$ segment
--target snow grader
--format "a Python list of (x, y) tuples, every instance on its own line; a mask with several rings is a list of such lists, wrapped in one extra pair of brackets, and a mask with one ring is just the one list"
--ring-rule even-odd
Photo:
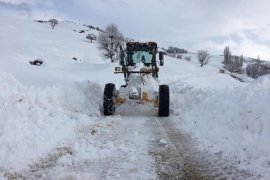
[[(136, 42), (127, 42), (125, 50), (121, 47), (120, 56), (120, 67), (115, 67), (115, 74), (124, 74), (125, 84), (120, 87), (119, 90), (116, 90), (115, 84), (111, 83), (106, 84), (104, 89), (103, 104), (103, 112), (105, 116), (109, 116), (114, 115), (116, 107), (126, 103), (130, 103), (147, 104), (153, 106), (157, 111), (157, 115), (160, 117), (168, 117), (170, 109), (169, 110), (170, 101), (169, 86), (164, 84), (160, 85), (158, 80), (159, 66), (164, 66), (164, 54), (158, 51), (157, 43), (153, 42), (142, 43)], [(156, 57), (158, 53), (159, 59), (158, 63)]]

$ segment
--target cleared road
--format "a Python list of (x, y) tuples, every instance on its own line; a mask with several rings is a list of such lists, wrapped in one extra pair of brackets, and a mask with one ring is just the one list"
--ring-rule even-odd
[(169, 118), (152, 118), (148, 120), (148, 125), (152, 131), (152, 134), (155, 140), (151, 142), (150, 154), (154, 157), (156, 164), (156, 171), (159, 179), (171, 179), (194, 180), (200, 180), (204, 179), (208, 180), (213, 179), (258, 179), (251, 174), (247, 172), (239, 170), (233, 166), (231, 162), (226, 161), (222, 159), (221, 154), (217, 154), (211, 155), (209, 153), (198, 150), (196, 146), (199, 142), (194, 141), (189, 135), (183, 133), (179, 130), (174, 127)]

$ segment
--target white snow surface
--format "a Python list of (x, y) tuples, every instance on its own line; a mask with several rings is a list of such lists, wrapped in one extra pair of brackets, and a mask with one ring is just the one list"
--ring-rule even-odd
[[(161, 82), (165, 82), (170, 85), (171, 97), (171, 115), (176, 126), (183, 131), (191, 133), (201, 143), (200, 147), (205, 150), (215, 153), (222, 153), (225, 158), (236, 162), (241, 168), (262, 174), (267, 180), (270, 176), (270, 144), (268, 143), (270, 135), (270, 123), (269, 119), (270, 115), (269, 107), (268, 103), (270, 99), (270, 75), (263, 76), (249, 83), (242, 83), (226, 74), (219, 73), (219, 69), (215, 67), (218, 60), (212, 59), (208, 66), (200, 68), (198, 64), (190, 65), (190, 62), (183, 62), (179, 63), (179, 60), (170, 59), (168, 63), (164, 68), (164, 74), (160, 75)], [(165, 77), (169, 72), (174, 75)]]
[[(104, 84), (110, 82), (115, 83), (117, 87), (123, 84), (123, 76), (113, 74), (114, 67), (118, 65), (102, 59), (99, 54), (95, 43), (91, 43), (85, 38), (86, 34), (80, 34), (73, 31), (75, 24), (70, 25), (66, 22), (58, 25), (52, 30), (47, 24), (1, 16), (0, 21), (1, 25), (0, 30), (0, 127), (0, 178), (6, 178), (6, 172), (24, 172), (41, 159), (45, 158), (59, 148), (70, 147), (73, 156), (60, 156), (57, 166), (46, 176), (61, 179), (67, 174), (76, 179), (96, 179), (102, 176), (100, 169), (107, 168), (107, 174), (116, 178), (123, 178), (134, 177), (138, 179), (152, 179), (156, 176), (153, 167), (153, 160), (148, 154), (147, 144), (148, 132), (143, 126), (146, 120), (143, 116), (135, 117), (128, 117), (128, 108), (124, 109), (121, 115), (106, 118), (101, 115), (102, 98)], [(269, 104), (270, 100), (270, 76), (265, 76), (248, 83), (242, 83), (226, 74), (219, 73), (221, 57), (212, 57), (209, 64), (201, 68), (192, 56), (192, 62), (171, 58), (165, 56), (165, 66), (160, 67), (159, 79), (161, 84), (169, 84), (171, 94), (171, 115), (168, 120), (173, 121), (180, 130), (191, 134), (198, 141), (201, 148), (214, 153), (221, 152), (224, 158), (238, 162), (239, 167), (261, 175), (265, 179), (270, 179), (270, 120)], [(98, 167), (90, 167), (96, 169), (96, 174), (76, 174), (75, 172), (98, 160), (101, 162)], [(116, 174), (109, 166), (113, 166), (116, 157), (123, 159), (118, 168), (120, 174)], [(44, 64), (40, 66), (32, 66), (28, 62), (37, 58), (43, 60)], [(64, 175), (62, 170), (75, 164), (78, 169), (72, 169)], [(134, 121), (125, 121), (125, 119), (134, 119)], [(121, 172), (120, 168), (129, 170)], [(79, 60), (74, 61), (73, 56)], [(165, 140), (159, 141), (166, 144)], [(120, 177), (126, 172), (126, 176)], [(149, 113), (144, 115), (149, 117)]]

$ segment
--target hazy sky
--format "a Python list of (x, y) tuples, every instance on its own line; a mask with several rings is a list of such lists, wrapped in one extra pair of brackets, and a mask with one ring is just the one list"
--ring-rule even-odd
[(71, 20), (85, 24), (89, 24), (103, 28), (110, 23), (116, 23), (125, 36), (143, 41), (148, 40), (157, 41), (161, 47), (175, 46), (186, 49), (190, 51), (196, 51), (199, 49), (205, 49), (214, 54), (222, 54), (224, 47), (229, 45), (232, 53), (238, 55), (242, 54), (256, 58), (259, 56), (263, 59), (270, 60), (270, 0), (0, 0), (0, 15), (7, 15), (35, 19), (39, 19), (58, 18), (64, 20)]

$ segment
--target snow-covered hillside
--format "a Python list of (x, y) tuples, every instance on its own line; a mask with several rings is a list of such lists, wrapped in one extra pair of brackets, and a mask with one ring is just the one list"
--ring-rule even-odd
[[(59, 83), (68, 82), (87, 80), (94, 80), (103, 82), (105, 73), (113, 80), (112, 74), (114, 65), (108, 66), (99, 56), (96, 50), (96, 46), (86, 39), (86, 34), (72, 31), (87, 28), (82, 26), (75, 28), (75, 24), (65, 22), (62, 24), (56, 25), (55, 29), (51, 29), (50, 25), (46, 23), (44, 24), (33, 21), (9, 18), (4, 17), (0, 17), (1, 23), (4, 23), (0, 30), (0, 36), (1, 40), (0, 44), (1, 50), (1, 72), (5, 72), (7, 71), (15, 76), (19, 81), (25, 85), (45, 86), (52, 85)], [(40, 59), (44, 61), (44, 65), (39, 67), (29, 66), (29, 61), (34, 60), (35, 59)], [(99, 68), (105, 71), (98, 71)], [(95, 30), (93, 33), (98, 34)]]
[[(118, 87), (123, 84), (123, 76), (113, 74), (115, 64), (101, 58), (97, 50), (95, 43), (91, 43), (85, 38), (86, 34), (73, 31), (74, 29), (79, 30), (85, 27), (65, 22), (59, 24), (53, 29), (47, 24), (1, 16), (0, 20), (1, 24), (0, 31), (0, 138), (0, 178), (25, 177), (54, 178), (59, 179), (69, 176), (75, 179), (98, 179), (106, 177), (125, 179), (132, 177), (136, 179), (156, 179), (153, 159), (149, 154), (149, 142), (154, 141), (147, 127), (147, 121), (154, 119), (155, 114), (154, 110), (149, 114), (142, 110), (139, 116), (128, 116), (129, 112), (105, 118), (99, 110), (102, 104), (103, 88), (105, 83), (112, 82)], [(218, 153), (238, 167), (249, 171), (255, 174), (256, 178), (270, 179), (270, 146), (268, 142), (270, 135), (270, 113), (268, 105), (270, 101), (270, 76), (264, 76), (249, 83), (243, 83), (226, 74), (220, 73), (219, 69), (221, 61), (220, 57), (211, 58), (209, 64), (201, 68), (192, 55), (192, 62), (165, 57), (165, 66), (160, 67), (159, 79), (161, 84), (169, 84), (171, 93), (171, 116), (162, 120), (172, 122), (179, 130), (189, 134), (197, 141), (200, 149), (208, 151), (213, 154)], [(40, 66), (29, 65), (29, 60), (40, 59), (45, 62)]]

